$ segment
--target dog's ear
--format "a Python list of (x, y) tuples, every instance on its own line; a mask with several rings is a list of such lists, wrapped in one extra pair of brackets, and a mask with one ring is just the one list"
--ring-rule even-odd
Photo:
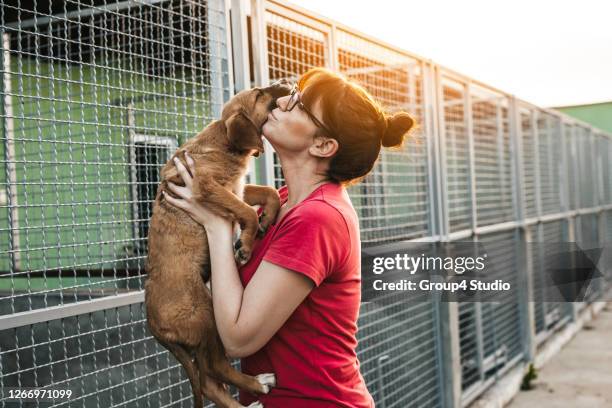
[(260, 152), (263, 153), (264, 149), (263, 142), (259, 133), (259, 131), (251, 121), (247, 118), (243, 112), (241, 112), (231, 115), (225, 122), (227, 132), (227, 136), (231, 146), (235, 149), (241, 151), (253, 150), (255, 149), (258, 151), (253, 155), (258, 156)]

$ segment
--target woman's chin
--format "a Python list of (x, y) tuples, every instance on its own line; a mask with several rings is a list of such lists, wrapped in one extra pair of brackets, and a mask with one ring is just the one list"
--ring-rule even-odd
[(268, 124), (270, 122), (267, 122), (263, 125), (262, 130), (262, 136), (271, 143), (272, 143), (272, 140), (274, 140), (274, 133), (273, 131)]

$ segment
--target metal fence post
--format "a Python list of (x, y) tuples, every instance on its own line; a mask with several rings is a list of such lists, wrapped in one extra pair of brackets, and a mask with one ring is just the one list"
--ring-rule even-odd
[(376, 369), (377, 375), (377, 383), (379, 394), (379, 408), (386, 408), (385, 393), (384, 389), (383, 372), (382, 366), (385, 361), (389, 359), (389, 355), (381, 355), (377, 360), (377, 365)]
[[(578, 174), (576, 187), (576, 209), (579, 210), (588, 203), (581, 194), (584, 190), (581, 185), (580, 182), (586, 173), (583, 141), (578, 126), (574, 126), (572, 140), (575, 153), (575, 174)], [(583, 233), (582, 229), (583, 225), (583, 219), (579, 212), (576, 212), (573, 220), (572, 241), (578, 244), (583, 241)], [(573, 314), (574, 319), (577, 319), (579, 313), (585, 305), (586, 299), (580, 302), (576, 301), (572, 302), (572, 304), (574, 309)], [(578, 138), (580, 135), (580, 141)]]
[(521, 124), (520, 113), (517, 101), (515, 97), (511, 95), (510, 99), (509, 116), (509, 123), (511, 154), (511, 162), (513, 185), (513, 195), (515, 202), (515, 218), (523, 224), (525, 220), (525, 198), (523, 150), (523, 145)]
[(326, 36), (327, 40), (327, 48), (326, 46), (327, 54), (327, 64), (329, 68), (334, 71), (339, 71), (340, 67), (339, 65), (337, 45), (337, 29), (336, 24), (331, 24), (329, 34)]
[[(571, 189), (570, 185), (571, 181), (569, 169), (570, 163), (569, 156), (572, 152), (568, 150), (566, 131), (566, 122), (560, 118), (561, 146), (561, 162), (560, 181), (562, 185), (561, 196), (561, 212), (568, 214), (572, 208)], [(571, 242), (570, 233), (573, 238), (573, 216), (568, 216), (561, 220), (563, 227), (563, 238), (565, 242)], [(570, 322), (575, 319), (573, 303), (566, 302), (565, 306), (566, 310), (565, 313), (570, 313)]]
[(522, 133), (519, 107), (515, 97), (511, 96), (509, 102), (509, 125), (511, 153), (512, 185), (515, 217), (522, 224), (518, 232), (519, 242), (517, 246), (518, 254), (517, 258), (518, 274), (517, 282), (520, 289), (518, 293), (519, 308), (521, 315), (521, 324), (524, 356), (526, 361), (531, 361), (535, 355), (535, 314), (533, 290), (533, 271), (531, 247), (531, 230), (525, 223), (525, 211), (523, 161), (522, 152)]
[[(539, 244), (542, 240), (543, 226), (540, 222), (532, 226), (524, 228), (520, 230), (522, 249), (521, 253), (523, 257), (520, 261), (520, 265), (524, 267), (524, 271), (519, 270), (519, 280), (523, 279), (523, 289), (519, 294), (520, 309), (523, 317), (522, 323), (523, 343), (524, 356), (526, 361), (532, 361), (536, 354), (537, 342), (537, 337), (535, 307), (535, 294), (534, 287), (536, 279), (540, 279), (540, 270), (535, 270), (533, 262), (534, 256), (538, 257), (539, 261), (538, 265), (542, 266), (543, 258), (542, 250), (545, 247)], [(534, 241), (538, 243), (535, 248), (538, 248), (534, 254)]]
[(4, 72), (2, 79), (2, 89), (4, 96), (1, 101), (4, 124), (3, 128), (5, 171), (6, 182), (8, 185), (7, 198), (9, 222), (9, 237), (10, 249), (9, 247), (12, 272), (21, 270), (20, 254), (19, 219), (19, 208), (17, 200), (17, 184), (15, 162), (16, 158), (15, 153), (14, 130), (12, 102), (11, 87), (10, 46), (10, 34), (2, 32), (2, 51), (0, 55), (2, 62), (0, 65)]
[(599, 178), (601, 176), (597, 170), (597, 162), (600, 156), (600, 152), (595, 143), (597, 137), (594, 132), (592, 127), (589, 127), (588, 131), (589, 149), (589, 163), (591, 167), (591, 174), (593, 174), (593, 180), (590, 181), (593, 183), (593, 206), (595, 207), (599, 206), (600, 188)]
[(566, 135), (565, 123), (562, 119), (560, 123), (561, 143), (561, 167), (562, 171), (560, 171), (561, 195), (561, 211), (566, 212), (570, 211), (571, 207), (570, 192), (571, 190), (569, 185), (570, 181), (568, 175), (568, 168), (569, 164), (568, 157), (565, 134)]
[(231, 43), (233, 62), (234, 86), (235, 91), (238, 92), (245, 89), (250, 88), (250, 70), (247, 22), (247, 17), (245, 7), (244, 0), (231, 0), (231, 33), (232, 43)]
[(441, 302), (438, 297), (437, 302), (438, 306), (438, 313), (440, 320), (440, 351), (442, 356), (441, 367), (442, 372), (441, 379), (443, 387), (443, 406), (447, 408), (461, 408), (461, 403), (462, 387), (461, 383), (462, 375), (460, 350), (459, 335), (459, 310), (457, 302)]
[[(520, 253), (522, 257), (519, 261), (519, 265), (523, 266), (524, 270), (519, 270), (519, 283), (522, 277), (522, 285), (523, 289), (519, 293), (519, 301), (521, 305), (523, 345), (524, 361), (531, 361), (535, 358), (537, 342), (536, 335), (535, 308), (534, 277), (539, 277), (534, 270), (533, 259), (533, 235), (534, 230), (530, 227), (526, 227), (519, 230), (520, 241), (521, 249)], [(534, 241), (539, 241), (542, 230), (542, 225), (538, 223), (534, 225), (536, 234), (539, 238)], [(542, 251), (543, 246), (539, 246), (539, 251)], [(534, 255), (541, 256), (541, 252)]]
[(437, 118), (439, 114), (436, 104), (435, 90), (435, 68), (430, 61), (422, 64), (423, 80), (423, 104), (424, 130), (427, 143), (427, 153), (428, 175), (429, 227), (431, 236), (440, 236), (441, 220), (439, 210), (442, 206), (439, 158), (438, 133), (439, 135)]
[[(605, 213), (601, 207), (604, 203), (603, 175), (601, 161), (602, 163), (602, 152), (599, 146), (599, 137), (591, 127), (590, 131), (592, 147), (591, 151), (594, 158), (592, 161), (592, 166), (595, 178), (595, 189), (594, 194), (595, 198), (594, 202), (595, 206), (600, 208), (595, 215), (596, 217), (597, 239), (597, 248), (603, 248), (605, 240)], [(598, 297), (603, 296), (603, 282), (600, 286), (600, 282), (604, 279), (602, 277), (598, 280), (592, 281), (591, 284), (595, 284), (598, 291)]]
[[(578, 128), (575, 124), (572, 128), (571, 145), (572, 161), (573, 167), (573, 171), (576, 176), (573, 181), (576, 181), (576, 185), (574, 186), (575, 204), (575, 208), (580, 209), (582, 205), (582, 201), (580, 196), (581, 190), (579, 183), (581, 174), (581, 149), (579, 149), (579, 144), (577, 139), (578, 133)], [(576, 238), (575, 234), (573, 238)]]
[[(234, 90), (236, 93), (251, 87), (248, 35), (246, 8), (245, 0), (231, 0), (231, 4), (229, 12), (230, 20), (228, 35), (231, 33), (231, 67), (233, 72), (234, 84)], [(257, 162), (254, 160), (250, 160), (247, 175), (247, 183), (258, 183), (256, 175), (256, 170)]]
[(432, 64), (433, 81), (435, 100), (436, 113), (434, 120), (437, 124), (437, 133), (436, 141), (438, 148), (437, 154), (439, 175), (438, 179), (440, 195), (439, 206), (437, 213), (440, 234), (444, 239), (448, 239), (450, 227), (448, 209), (448, 194), (447, 175), (446, 152), (446, 139), (443, 90), (442, 77), (439, 66)]
[[(269, 83), (267, 36), (266, 11), (266, 0), (251, 0), (251, 17), (252, 39), (252, 44), (255, 85), (260, 86), (267, 86)], [(264, 138), (264, 142), (263, 167), (261, 184), (274, 186), (274, 152), (272, 147), (268, 141)]]
[(468, 141), (469, 167), (469, 186), (470, 194), (471, 216), (471, 226), (472, 232), (475, 236), (478, 224), (477, 207), (477, 196), (476, 192), (477, 188), (476, 183), (475, 152), (473, 118), (471, 92), (471, 82), (469, 81), (465, 84), (464, 91), (464, 115), (466, 130)]
[[(461, 408), (461, 398), (462, 388), (461, 383), (462, 375), (459, 336), (459, 306), (457, 302), (441, 302), (441, 295), (437, 294), (434, 299), (434, 305), (437, 309), (439, 334), (440, 374), (443, 391), (442, 405), (447, 408)], [(430, 62), (429, 69), (425, 71), (428, 75), (431, 88), (429, 97), (432, 105), (432, 137), (436, 150), (433, 156), (435, 161), (431, 167), (436, 174), (436, 189), (438, 196), (437, 211), (432, 211), (436, 220), (434, 224), (436, 228), (432, 235), (437, 235), (447, 240), (449, 232), (448, 207), (448, 193), (446, 185), (446, 162), (444, 133), (444, 112), (442, 92), (442, 81), (439, 67)]]
[(604, 295), (606, 287), (605, 277), (607, 272), (605, 263), (606, 249), (606, 230), (607, 228), (606, 211), (600, 210), (598, 214), (597, 224), (598, 226), (598, 247), (602, 250), (600, 259), (599, 259), (597, 267), (597, 271), (601, 272), (602, 276), (596, 281), (599, 287), (599, 295), (600, 297)]
[[(578, 235), (576, 231), (578, 222), (577, 219), (578, 215), (574, 215), (567, 219), (567, 238), (568, 242), (577, 242), (576, 236)], [(577, 321), (579, 308), (578, 302), (574, 301), (570, 303), (570, 318), (572, 322)]]
[[(606, 139), (608, 140), (606, 144), (607, 144), (607, 160), (606, 167), (605, 171), (612, 173), (612, 136), (608, 136)], [(605, 204), (607, 205), (612, 204), (612, 174), (608, 178), (608, 197), (605, 198)]]
[(540, 138), (539, 133), (538, 118), (539, 120), (539, 113), (537, 110), (533, 110), (531, 117), (531, 124), (533, 135), (533, 144), (534, 166), (535, 196), (536, 216), (539, 220), (542, 214), (541, 184), (541, 174), (540, 161), (539, 142)]

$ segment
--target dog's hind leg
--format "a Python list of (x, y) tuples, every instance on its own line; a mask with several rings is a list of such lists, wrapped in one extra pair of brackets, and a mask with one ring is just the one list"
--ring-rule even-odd
[(201, 347), (196, 352), (196, 362), (198, 366), (200, 375), (200, 385), (202, 394), (207, 398), (214, 402), (218, 408), (241, 408), (244, 407), (235, 400), (234, 400), (226, 388), (215, 379), (209, 376), (210, 370), (210, 366), (207, 357), (205, 347)]
[(256, 394), (267, 394), (270, 390), (270, 388), (276, 385), (275, 375), (270, 373), (266, 374), (261, 374), (255, 377), (242, 373), (234, 368), (225, 356), (225, 352), (220, 339), (217, 335), (215, 339), (210, 342), (208, 348), (210, 363), (210, 375), (223, 382), (228, 383), (246, 391)]
[(200, 377), (198, 367), (192, 359), (191, 356), (183, 346), (176, 344), (163, 343), (164, 346), (173, 354), (186, 370), (191, 385), (194, 398), (194, 407), (199, 408), (203, 407), (203, 398), (200, 387), (199, 378)]

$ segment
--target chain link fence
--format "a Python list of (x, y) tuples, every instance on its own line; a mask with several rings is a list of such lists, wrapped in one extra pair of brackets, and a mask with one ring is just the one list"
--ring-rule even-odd
[[(0, 180), (4, 194), (0, 209), (0, 315), (0, 365), (3, 387), (52, 387), (71, 389), (75, 395), (69, 402), (57, 400), (52, 406), (108, 407), (113, 406), (192, 406), (191, 390), (180, 365), (153, 339), (147, 329), (142, 298), (147, 229), (161, 166), (178, 146), (218, 115), (224, 100), (229, 94), (227, 27), (224, 1), (146, 1), (142, 2), (18, 0), (0, 5), (2, 36), (2, 128), (2, 170)], [(16, 405), (2, 392), (2, 406)]]

